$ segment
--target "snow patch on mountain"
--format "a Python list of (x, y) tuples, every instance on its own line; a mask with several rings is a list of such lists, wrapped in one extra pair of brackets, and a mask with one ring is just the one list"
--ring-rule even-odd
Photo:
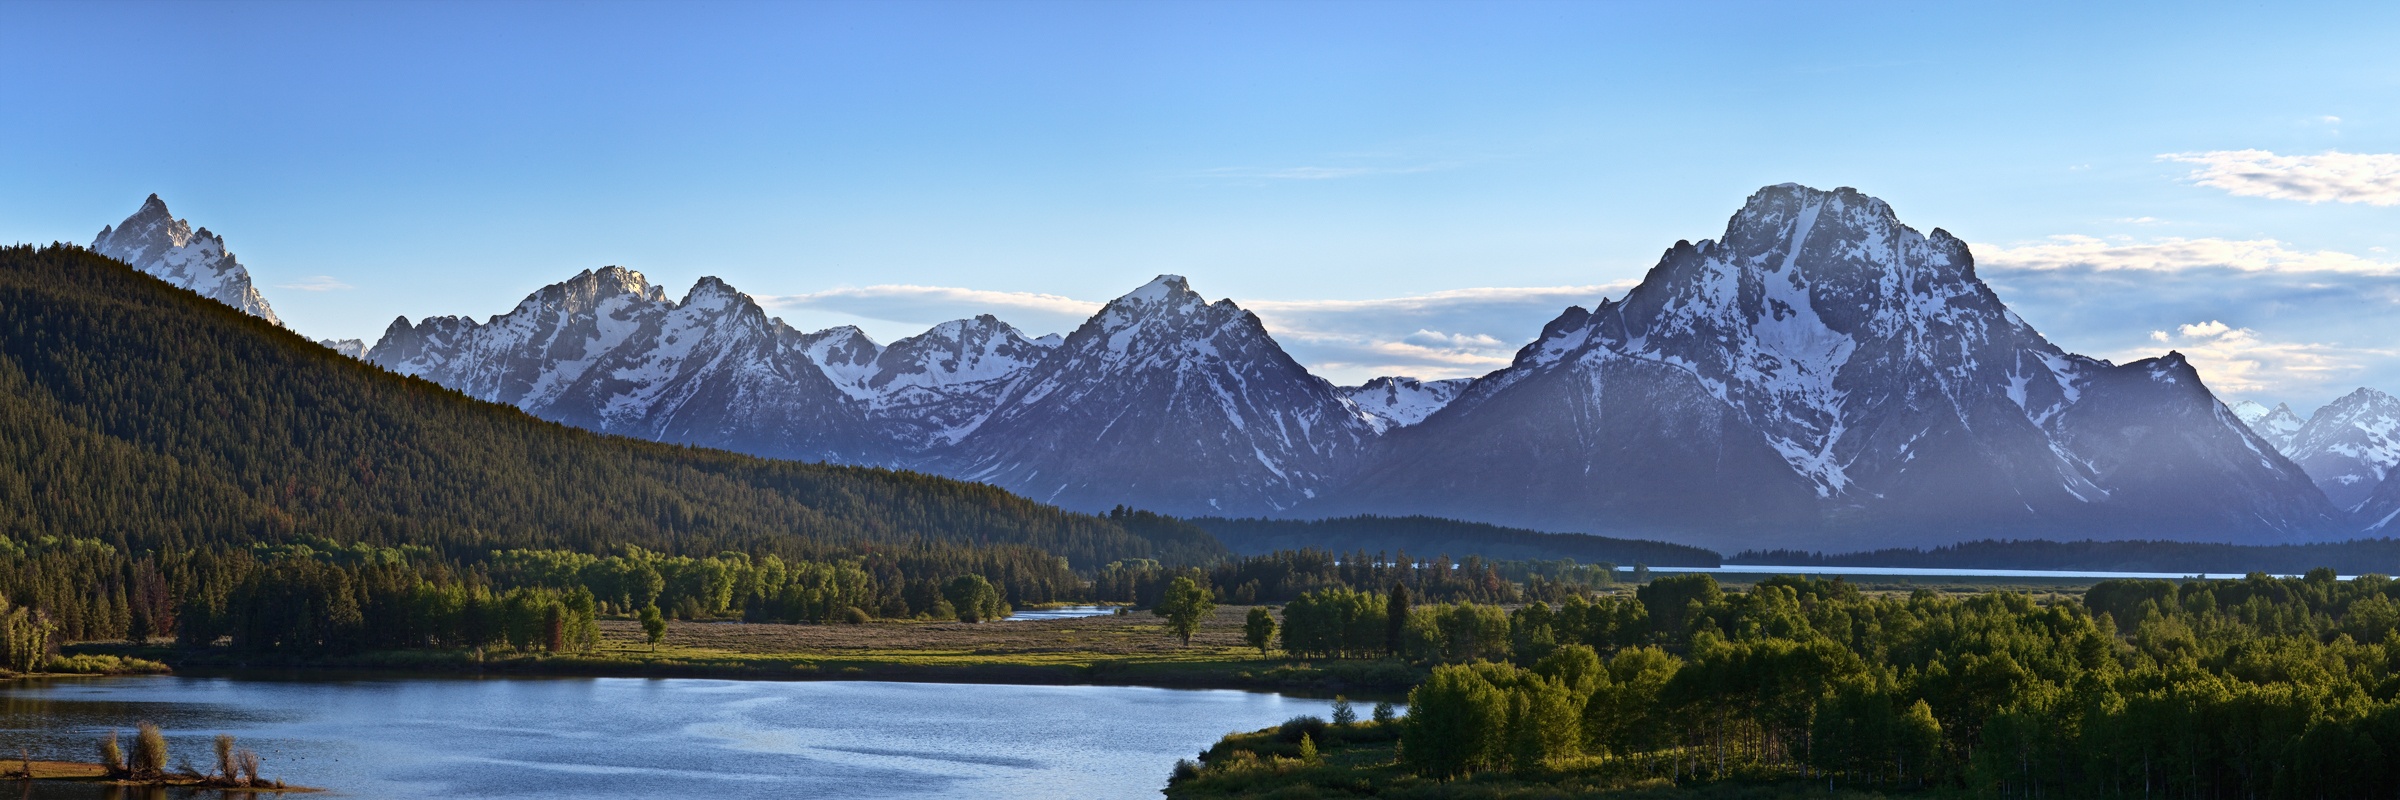
[(1428, 381), (1402, 376), (1377, 377), (1359, 386), (1339, 388), (1339, 393), (1377, 433), (1418, 424), (1453, 401), (1474, 380), (1468, 378)]

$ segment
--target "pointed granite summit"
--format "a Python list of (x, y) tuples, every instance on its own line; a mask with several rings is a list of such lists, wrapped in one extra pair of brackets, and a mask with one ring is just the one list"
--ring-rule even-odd
[(2122, 365), (2064, 352), (2011, 312), (1977, 276), (1967, 245), (1940, 229), (1924, 234), (1901, 223), (1887, 203), (1846, 188), (1826, 191), (1786, 183), (1757, 191), (1716, 240), (1677, 243), (1624, 299), (1565, 311), (1504, 370), (1480, 379), (1433, 419), (1389, 434), (1357, 481), (1315, 513), (1425, 513), (1540, 528), (1666, 537), (1724, 548), (1921, 546), (1973, 538), (2166, 538), (2277, 543), (2309, 538), (2335, 528), (2337, 515), (2301, 472), (2226, 411), (2178, 354)]
[(253, 285), (247, 271), (225, 247), (224, 239), (204, 228), (195, 231), (186, 220), (174, 218), (158, 195), (150, 194), (138, 211), (117, 225), (104, 227), (89, 246), (90, 250), (124, 262), (141, 271), (281, 326), (282, 323)]
[(2291, 434), (2281, 451), (2307, 472), (2337, 508), (2356, 509), (2400, 464), (2400, 398), (2369, 388), (2360, 388), (2315, 411), (2306, 423)]
[(962, 440), (955, 475), (996, 484), (1039, 501), (1081, 510), (1102, 510), (1121, 503), (1172, 514), (1261, 513), (1290, 508), (1330, 487), (1373, 432), (1328, 384), (1288, 357), (1256, 317), (1228, 300), (1207, 302), (1179, 276), (1164, 275), (1108, 304), (1000, 393), (992, 414)]
[(2231, 409), (2238, 419), (2279, 450), (2288, 454), (2292, 438), (2306, 423), (2287, 404), (2279, 403), (2271, 409), (2258, 402), (2245, 400), (2234, 404)]
[(637, 272), (614, 266), (582, 273), (529, 295), (513, 310), (480, 323), (465, 317), (430, 317), (413, 324), (404, 317), (394, 321), (366, 359), (396, 372), (423, 377), (480, 399), (514, 405), (538, 417), (603, 432), (794, 459), (879, 464), (890, 458), (889, 448), (867, 437), (860, 411), (801, 350), (803, 337), (765, 314), (751, 298), (713, 277), (701, 278), (679, 302)]

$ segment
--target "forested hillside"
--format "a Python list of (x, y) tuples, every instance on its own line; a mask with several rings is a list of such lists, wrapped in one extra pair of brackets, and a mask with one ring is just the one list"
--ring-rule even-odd
[(902, 472), (775, 461), (590, 434), (362, 364), (280, 329), (78, 247), (0, 249), (0, 534), (23, 541), (43, 536), (92, 539), (126, 551), (289, 540), (305, 535), (386, 546), (421, 545), (456, 553), (517, 546), (602, 551), (629, 544), (680, 555), (758, 549), (802, 555), (827, 547), (918, 542), (1032, 546), (1086, 568), (1126, 558), (1189, 564), (1219, 556), (1223, 548), (1187, 526), (1152, 527), (1149, 540), (1103, 518), (1062, 512), (986, 486)]

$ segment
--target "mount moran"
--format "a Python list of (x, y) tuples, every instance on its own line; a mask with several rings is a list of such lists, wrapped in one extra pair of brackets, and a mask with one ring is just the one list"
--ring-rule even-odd
[[(1393, 376), (1343, 388), (1314, 375), (1286, 354), (1256, 317), (1229, 300), (1206, 301), (1179, 276), (1163, 276), (1111, 302), (1069, 334), (1033, 337), (990, 315), (954, 321), (883, 346), (851, 326), (802, 333), (716, 278), (703, 278), (678, 300), (637, 272), (608, 266), (542, 289), (487, 321), (447, 316), (396, 320), (362, 357), (386, 368), (590, 430), (776, 457), (912, 469), (992, 483), (1034, 499), (1084, 511), (1126, 505), (1179, 515), (1304, 517), (1423, 514), (1522, 526), (1674, 540), (1722, 549), (1932, 546), (1976, 538), (2129, 539), (2279, 543), (2347, 537), (2400, 516), (2400, 481), (2382, 481), (2383, 466), (2328, 486), (2278, 449), (2297, 441), (2226, 408), (2179, 353), (2120, 365), (2063, 351), (2013, 314), (1977, 276), (1966, 245), (1938, 228), (1927, 235), (1900, 223), (1888, 204), (1846, 188), (1826, 191), (1786, 183), (1757, 191), (1714, 240), (1677, 242), (1626, 297), (1564, 310), (1504, 368), (1478, 378), (1431, 382)], [(218, 238), (171, 219), (154, 196), (133, 218), (102, 233), (92, 249), (265, 318), (274, 318)], [(325, 342), (356, 354), (362, 342)]]

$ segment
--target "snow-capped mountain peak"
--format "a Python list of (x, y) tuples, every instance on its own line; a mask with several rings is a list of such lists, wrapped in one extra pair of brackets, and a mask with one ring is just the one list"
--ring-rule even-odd
[(2337, 507), (2356, 509), (2400, 464), (2400, 398), (2369, 388), (2360, 388), (2317, 410), (2305, 424), (2291, 434), (2282, 452), (2306, 471)]
[(2243, 400), (2230, 407), (2234, 415), (2261, 437), (2277, 448), (2279, 452), (2289, 452), (2292, 436), (2304, 426), (2305, 422), (2287, 404), (2279, 403), (2271, 409), (2256, 401)]
[(2248, 538), (2309, 536), (2339, 523), (2303, 475), (2222, 408), (2179, 354), (2119, 366), (2060, 350), (2011, 312), (1979, 278), (1967, 245), (1939, 228), (1923, 233), (1901, 223), (1889, 204), (1851, 189), (1823, 190), (1784, 183), (1755, 192), (1715, 239), (1677, 242), (1624, 298), (1563, 312), (1503, 370), (1480, 379), (1428, 422), (1387, 433), (1388, 453), (1330, 513), (1425, 513), (1556, 529), (1688, 536), (1704, 543), (1751, 547), (1743, 532), (1815, 530), (1865, 547), (1964, 535), (2132, 536), (2125, 514), (2137, 514), (2159, 534), (2215, 529)]
[(885, 348), (855, 326), (843, 325), (802, 335), (798, 339), (800, 351), (821, 369), (828, 378), (853, 396), (864, 397), (870, 394), (864, 382), (875, 373), (877, 360)]
[(949, 387), (1012, 378), (1048, 355), (1062, 340), (1054, 334), (1037, 339), (1024, 336), (1019, 330), (989, 314), (940, 324), (921, 334), (896, 341), (879, 354), (872, 375), (865, 380), (867, 387), (881, 393), (905, 387)]
[(318, 343), (343, 355), (356, 359), (364, 360), (368, 351), (368, 346), (363, 340), (357, 339), (320, 339)]
[(1454, 400), (1474, 380), (1469, 378), (1428, 381), (1402, 376), (1377, 377), (1359, 386), (1339, 388), (1339, 392), (1378, 433), (1418, 424)]
[(1207, 302), (1179, 276), (1163, 275), (1107, 304), (1001, 392), (991, 415), (962, 440), (962, 474), (1072, 508), (1100, 509), (1125, 501), (1168, 513), (1224, 513), (1287, 509), (1329, 488), (1373, 429), (1340, 398), (1332, 386), (1290, 359), (1255, 316), (1229, 301)]
[(252, 284), (247, 271), (226, 248), (223, 239), (205, 228), (194, 230), (186, 220), (175, 218), (157, 194), (151, 194), (137, 211), (117, 225), (103, 227), (88, 249), (124, 262), (144, 272), (281, 326), (282, 323)]

